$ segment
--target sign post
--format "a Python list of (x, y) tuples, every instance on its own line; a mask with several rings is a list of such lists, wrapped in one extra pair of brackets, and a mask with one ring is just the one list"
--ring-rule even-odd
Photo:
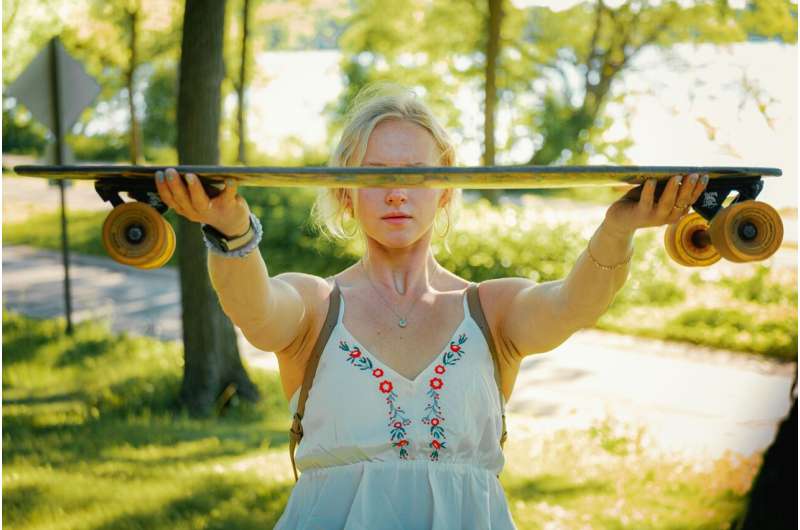
[[(68, 163), (68, 151), (65, 139), (66, 132), (74, 125), (83, 110), (99, 93), (100, 87), (95, 80), (86, 73), (81, 64), (68, 54), (58, 38), (54, 37), (8, 89), (8, 94), (21, 101), (38, 120), (50, 129), (54, 137), (54, 146), (51, 163), (62, 165)], [(61, 207), (62, 257), (64, 269), (64, 285), (65, 307), (68, 335), (73, 333), (66, 209), (65, 184), (63, 180), (58, 180)]]

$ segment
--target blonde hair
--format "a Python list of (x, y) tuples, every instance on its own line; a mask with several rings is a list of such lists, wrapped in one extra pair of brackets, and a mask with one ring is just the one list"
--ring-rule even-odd
[[(453, 166), (455, 162), (455, 150), (448, 134), (435, 118), (427, 105), (419, 99), (412, 90), (393, 84), (375, 83), (363, 88), (355, 98), (347, 114), (343, 131), (329, 162), (329, 167), (356, 167), (362, 164), (370, 134), (379, 123), (388, 119), (398, 119), (414, 123), (426, 129), (432, 136), (441, 152), (439, 162), (440, 166)], [(332, 239), (348, 240), (357, 236), (364, 237), (361, 226), (346, 206), (347, 188), (318, 188), (316, 199), (311, 211), (311, 222), (322, 234)], [(443, 210), (447, 220), (447, 226), (442, 236), (446, 250), (450, 253), (447, 238), (461, 208), (463, 190), (459, 188), (454, 188), (447, 204), (437, 211), (434, 223), (434, 234), (438, 236), (436, 232), (436, 222), (439, 218), (439, 212)], [(349, 234), (345, 229), (345, 224), (354, 225), (354, 230)]]

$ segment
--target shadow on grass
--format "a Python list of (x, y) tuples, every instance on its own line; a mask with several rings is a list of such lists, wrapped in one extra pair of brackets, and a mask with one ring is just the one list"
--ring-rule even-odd
[(560, 503), (572, 499), (590, 495), (607, 495), (614, 492), (612, 485), (607, 482), (592, 480), (579, 483), (573, 482), (562, 476), (543, 475), (532, 479), (524, 478), (509, 478), (508, 485), (504, 488), (510, 498), (526, 499), (531, 501), (548, 500), (555, 501)]
[(2, 516), (5, 523), (11, 525), (24, 521), (29, 520), (31, 516), (47, 504), (47, 496), (45, 491), (41, 487), (30, 485), (22, 485), (11, 488), (4, 488), (2, 506)]
[(122, 515), (99, 526), (95, 526), (93, 530), (109, 530), (155, 528), (186, 528), (195, 527), (194, 522), (201, 521), (204, 529), (235, 529), (239, 530), (271, 528), (275, 525), (288, 501), (292, 487), (291, 483), (271, 484), (252, 478), (223, 475), (208, 475), (187, 485), (185, 495), (149, 511)]

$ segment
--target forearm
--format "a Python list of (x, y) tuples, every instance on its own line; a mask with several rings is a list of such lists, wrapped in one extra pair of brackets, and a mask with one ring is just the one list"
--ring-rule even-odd
[(257, 328), (263, 321), (264, 316), (268, 314), (269, 302), (269, 277), (266, 265), (260, 253), (257, 249), (243, 258), (232, 258), (222, 256), (209, 252), (207, 261), (211, 284), (217, 293), (222, 309), (235, 325), (244, 330)]
[(563, 281), (561, 288), (562, 301), (569, 317), (574, 319), (585, 327), (594, 324), (607, 310), (617, 293), (622, 287), (627, 279), (630, 268), (630, 262), (612, 270), (605, 270), (593, 262), (589, 253), (602, 265), (611, 266), (626, 262), (633, 249), (633, 232), (617, 233), (611, 231), (602, 223), (591, 238), (587, 247), (581, 254), (569, 274)]

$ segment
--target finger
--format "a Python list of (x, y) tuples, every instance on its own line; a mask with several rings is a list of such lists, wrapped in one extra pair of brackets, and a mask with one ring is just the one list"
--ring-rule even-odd
[(171, 192), (178, 209), (180, 213), (187, 214), (196, 214), (193, 207), (185, 186), (178, 172), (173, 168), (168, 168), (165, 173), (168, 186)]
[(706, 189), (709, 179), (707, 174), (702, 176), (702, 178), (698, 180), (691, 198), (692, 204), (694, 204), (700, 197), (703, 192)]
[(650, 212), (653, 206), (654, 201), (654, 197), (656, 186), (656, 179), (649, 179), (645, 182), (639, 201), (640, 207), (647, 212)]
[(231, 178), (227, 178), (225, 182), (225, 186), (222, 194), (224, 202), (234, 202), (235, 200), (238, 188), (238, 183), (235, 179)]
[(174, 198), (169, 188), (166, 183), (165, 176), (164, 172), (160, 170), (156, 172), (156, 188), (161, 201), (165, 204), (170, 208), (175, 209), (176, 205)]
[(694, 202), (692, 198), (696, 189), (697, 184), (699, 180), (699, 174), (690, 174), (681, 187), (676, 201), (676, 205), (686, 206), (690, 205)]
[(211, 202), (204, 189), (198, 177), (195, 174), (189, 173), (186, 176), (186, 180), (188, 184), (189, 195), (193, 208), (198, 212), (206, 212), (211, 206)]
[(664, 219), (670, 216), (678, 194), (682, 177), (681, 175), (674, 175), (669, 181), (656, 206), (656, 212), (659, 218)]

